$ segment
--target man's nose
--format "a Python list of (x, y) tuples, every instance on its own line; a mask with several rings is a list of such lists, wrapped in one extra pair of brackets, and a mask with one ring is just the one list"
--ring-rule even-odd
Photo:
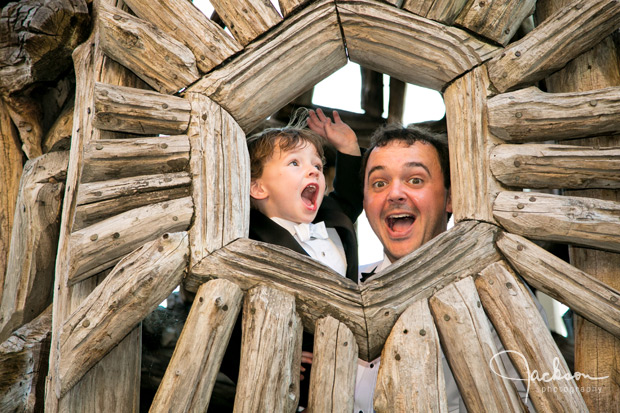
[(394, 180), (396, 181), (393, 181), (390, 187), (388, 195), (388, 201), (398, 203), (402, 202), (405, 200), (405, 196), (404, 187), (402, 183), (398, 181)]

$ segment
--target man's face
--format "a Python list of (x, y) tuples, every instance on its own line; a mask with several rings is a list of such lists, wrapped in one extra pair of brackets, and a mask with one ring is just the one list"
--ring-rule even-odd
[(445, 187), (436, 149), (430, 144), (416, 142), (410, 146), (402, 141), (392, 141), (385, 146), (374, 148), (369, 156), (364, 176), (364, 209), (371, 227), (383, 244), (385, 253), (392, 262), (410, 253), (447, 229), (447, 213), (452, 211), (450, 193)]

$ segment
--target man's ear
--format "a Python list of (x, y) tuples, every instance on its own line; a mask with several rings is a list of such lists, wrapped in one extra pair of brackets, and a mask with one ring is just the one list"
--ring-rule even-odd
[(256, 179), (251, 181), (250, 190), (250, 196), (255, 199), (258, 200), (262, 200), (268, 197), (268, 193), (267, 191), (262, 184), (262, 182), (260, 179)]
[(448, 189), (446, 203), (446, 212), (451, 213), (453, 213), (451, 195), (451, 191), (452, 190)]

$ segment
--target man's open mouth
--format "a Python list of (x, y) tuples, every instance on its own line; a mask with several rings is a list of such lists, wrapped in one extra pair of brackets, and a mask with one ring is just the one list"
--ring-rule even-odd
[(308, 208), (312, 209), (316, 209), (316, 203), (319, 192), (318, 190), (319, 188), (317, 184), (312, 183), (306, 186), (303, 190), (301, 194), (302, 201), (305, 203)]
[(396, 232), (403, 232), (407, 230), (411, 227), (415, 221), (416, 217), (411, 214), (402, 213), (404, 214), (395, 214), (388, 216), (385, 220), (387, 225), (391, 231)]

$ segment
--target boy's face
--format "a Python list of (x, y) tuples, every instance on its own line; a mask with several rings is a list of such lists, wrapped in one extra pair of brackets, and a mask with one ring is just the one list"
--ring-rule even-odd
[(309, 223), (313, 221), (324, 196), (325, 184), (322, 161), (313, 145), (305, 142), (290, 151), (282, 152), (277, 144), (271, 157), (264, 165), (262, 176), (251, 182), (250, 194), (259, 210), (269, 218), (275, 217), (282, 218), (297, 223)]

